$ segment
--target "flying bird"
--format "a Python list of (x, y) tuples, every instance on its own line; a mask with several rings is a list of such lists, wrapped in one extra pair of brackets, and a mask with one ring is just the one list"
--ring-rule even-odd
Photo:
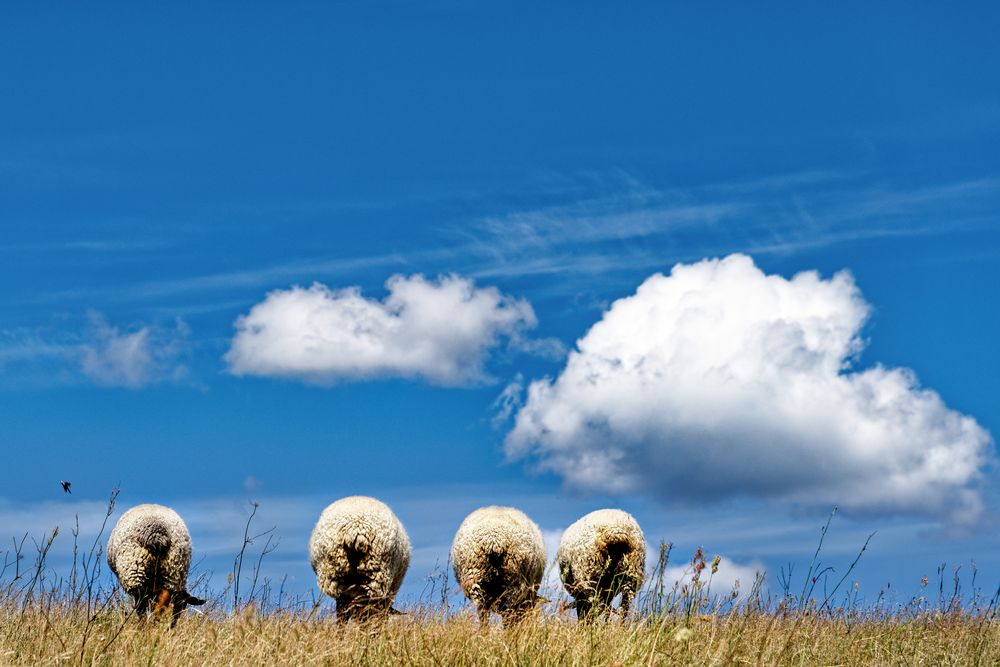
[(70, 489), (71, 485), (70, 481), (61, 480), (60, 483), (65, 493), (69, 493), (70, 494), (72, 493)]

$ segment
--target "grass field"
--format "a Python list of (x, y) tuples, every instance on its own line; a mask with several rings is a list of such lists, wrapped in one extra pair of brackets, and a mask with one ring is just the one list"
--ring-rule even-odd
[(432, 582), (422, 602), (381, 624), (337, 626), (330, 600), (293, 598), (241, 569), (247, 545), (238, 553), (225, 590), (214, 593), (204, 611), (190, 610), (173, 629), (164, 619), (140, 619), (105, 567), (101, 534), (86, 548), (79, 548), (75, 530), (72, 566), (62, 574), (49, 565), (48, 556), (58, 530), (33, 544), (34, 553), (25, 553), (25, 539), (0, 556), (0, 665), (695, 665), (1000, 665), (1000, 622), (996, 616), (999, 593), (984, 596), (973, 578), (969, 586), (939, 569), (936, 581), (923, 581), (918, 595), (901, 601), (881, 594), (875, 601), (862, 600), (848, 578), (864, 552), (833, 581), (831, 569), (820, 565), (822, 538), (799, 586), (781, 576), (780, 591), (769, 593), (760, 577), (745, 590), (711, 595), (711, 578), (718, 563), (699, 551), (686, 563), (691, 576), (684, 585), (668, 585), (663, 575), (671, 556), (669, 545), (663, 545), (630, 618), (581, 624), (556, 598), (515, 628), (480, 627), (472, 608), (455, 602), (457, 589), (444, 572)]
[(431, 613), (400, 616), (381, 627), (337, 626), (331, 618), (309, 619), (302, 615), (275, 613), (210, 614), (185, 618), (172, 630), (167, 623), (141, 623), (122, 608), (90, 615), (84, 607), (23, 610), (7, 607), (0, 614), (0, 662), (5, 664), (224, 665), (361, 665), (535, 665), (1000, 665), (1000, 630), (993, 621), (956, 612), (913, 618), (850, 619), (849, 615), (834, 617), (749, 613), (699, 616), (689, 620), (668, 616), (629, 622), (578, 624), (574, 619), (543, 615), (509, 631), (496, 626), (482, 632), (472, 614), (458, 614), (445, 619)]

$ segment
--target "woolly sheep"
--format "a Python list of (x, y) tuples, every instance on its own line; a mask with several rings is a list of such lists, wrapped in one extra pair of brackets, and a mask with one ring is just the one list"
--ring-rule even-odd
[(567, 528), (561, 538), (557, 556), (561, 579), (567, 591), (573, 598), (578, 617), (584, 621), (592, 611), (606, 617), (610, 615), (612, 600), (621, 592), (621, 617), (626, 617), (633, 597), (642, 585), (645, 569), (645, 540), (641, 528), (629, 513), (615, 509), (603, 509), (589, 513)]
[(481, 624), (485, 626), (492, 611), (498, 611), (506, 627), (517, 622), (541, 600), (537, 592), (543, 576), (546, 563), (546, 551), (541, 532), (536, 524), (522, 512), (514, 508), (491, 506), (478, 509), (466, 517), (456, 533), (451, 552), (451, 557), (456, 577), (467, 597), (476, 604)]
[(192, 550), (190, 534), (181, 517), (171, 508), (156, 504), (141, 504), (130, 509), (121, 516), (110, 535), (107, 548), (107, 563), (126, 592), (135, 600), (137, 613), (143, 618), (152, 602), (154, 616), (172, 608), (172, 626), (188, 605), (203, 605), (205, 600), (191, 596), (186, 589)]
[(409, 565), (411, 553), (409, 538), (401, 522), (387, 505), (376, 499), (363, 496), (354, 496), (341, 499), (331, 504), (322, 512), (309, 540), (309, 556), (320, 590), (336, 600), (338, 622), (343, 623), (354, 617), (362, 620), (394, 612), (392, 605)]

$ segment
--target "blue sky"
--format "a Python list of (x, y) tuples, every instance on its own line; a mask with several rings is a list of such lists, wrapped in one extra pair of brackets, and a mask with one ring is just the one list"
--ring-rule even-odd
[[(700, 545), (749, 569), (806, 561), (831, 505), (850, 506), (828, 543), (835, 564), (848, 561), (870, 531), (879, 530), (858, 576), (873, 596), (886, 580), (905, 592), (940, 565), (976, 562), (987, 588), (1000, 583), (994, 442), (1000, 420), (995, 285), (1000, 284), (1000, 89), (996, 81), (998, 10), (986, 2), (948, 9), (910, 4), (661, 5), (435, 3), (166, 6), (133, 3), (102, 7), (5, 5), (0, 14), (0, 356), (0, 533), (36, 533), (94, 510), (119, 482), (122, 508), (146, 500), (174, 505), (189, 519), (202, 568), (224, 572), (239, 544), (248, 498), (261, 502), (261, 523), (281, 536), (270, 574), (288, 572), (301, 591), (313, 590), (304, 542), (321, 508), (338, 497), (361, 492), (388, 500), (406, 524), (417, 551), (403, 593), (416, 596), (464, 515), (484, 503), (516, 504), (530, 513), (551, 538), (584, 512), (610, 503), (634, 511), (652, 541), (670, 539), (684, 558)], [(724, 285), (791, 284), (794, 274), (817, 270), (822, 288), (847, 269), (857, 292), (830, 297), (830, 328), (816, 333), (827, 362), (847, 364), (820, 377), (843, 401), (785, 402), (789, 368), (781, 340), (764, 355), (734, 359), (778, 374), (761, 395), (738, 383), (732, 395), (681, 382), (667, 363), (662, 404), (625, 392), (606, 398), (566, 389), (545, 405), (528, 400), (528, 385), (572, 381), (566, 353), (652, 276), (736, 252), (752, 257), (752, 271), (703, 277), (694, 292), (737, 305)], [(908, 415), (937, 410), (930, 421), (870, 415), (874, 440), (828, 437), (829, 425), (850, 422), (860, 394), (840, 381), (878, 368), (909, 370), (942, 404), (888, 402)], [(623, 313), (606, 345), (658, 354), (666, 342)], [(579, 410), (584, 426), (514, 435), (514, 420), (565, 409)], [(311, 299), (336, 344), (311, 348), (289, 322), (306, 311), (297, 298)], [(484, 299), (479, 310), (441, 305), (442, 287), (449, 280)], [(587, 462), (612, 452), (620, 458), (607, 479), (578, 479)], [(248, 334), (241, 366), (234, 361), (242, 316), (275, 334), (265, 341)], [(382, 352), (365, 357), (346, 327), (363, 321)], [(844, 357), (827, 336), (833, 330), (865, 344)], [(941, 446), (944, 459), (917, 475), (914, 458)], [(713, 331), (731, 342), (749, 334), (742, 319)], [(981, 433), (940, 425), (952, 414), (970, 417)], [(824, 304), (825, 297), (797, 283), (789, 298)], [(411, 299), (389, 286), (414, 287), (422, 273), (429, 288)], [(717, 349), (694, 345), (696, 362), (713, 365)], [(951, 470), (963, 442), (972, 472)], [(907, 473), (897, 489), (879, 476), (897, 469)], [(511, 455), (512, 439), (524, 436), (527, 455)], [(419, 316), (441, 307), (447, 315), (428, 324)], [(770, 418), (740, 421), (749, 405)], [(774, 306), (793, 327), (808, 321)], [(516, 399), (504, 421), (499, 396)], [(59, 479), (73, 481), (73, 496), (61, 495)], [(850, 308), (868, 308), (854, 329)]]

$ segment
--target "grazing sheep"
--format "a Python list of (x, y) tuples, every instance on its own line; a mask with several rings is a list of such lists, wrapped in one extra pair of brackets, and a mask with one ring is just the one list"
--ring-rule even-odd
[(409, 565), (411, 553), (409, 538), (401, 522), (387, 505), (376, 499), (363, 496), (354, 496), (341, 499), (331, 504), (322, 512), (309, 540), (309, 556), (320, 590), (336, 600), (337, 619), (340, 624), (355, 618), (364, 620), (394, 612), (392, 605)]
[(616, 509), (603, 509), (589, 513), (567, 528), (561, 539), (557, 555), (561, 578), (567, 591), (573, 598), (579, 620), (585, 620), (592, 611), (604, 617), (610, 616), (612, 600), (621, 593), (621, 618), (626, 617), (633, 597), (642, 585), (645, 568), (645, 540), (641, 528), (630, 514)]
[(107, 563), (126, 592), (135, 600), (137, 613), (143, 618), (152, 602), (154, 616), (172, 608), (172, 627), (187, 605), (203, 605), (205, 600), (191, 596), (186, 589), (192, 550), (190, 534), (181, 517), (173, 509), (157, 504), (141, 504), (130, 509), (121, 516), (110, 535), (107, 548)]
[(458, 529), (452, 546), (451, 557), (456, 577), (467, 597), (476, 604), (481, 624), (486, 627), (491, 611), (498, 611), (506, 627), (520, 620), (541, 600), (537, 592), (543, 576), (546, 563), (546, 552), (540, 529), (522, 512), (514, 508), (490, 506), (478, 509), (467, 516)]

